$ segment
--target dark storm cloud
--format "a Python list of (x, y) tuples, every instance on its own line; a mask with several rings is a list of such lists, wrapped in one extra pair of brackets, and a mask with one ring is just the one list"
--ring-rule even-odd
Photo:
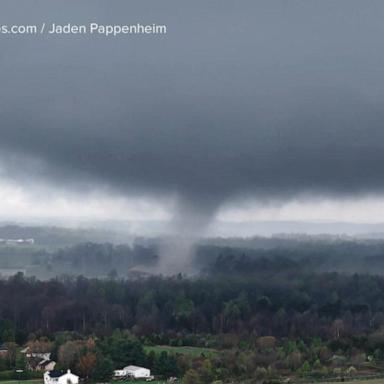
[(75, 189), (78, 184), (105, 185), (128, 195), (147, 194), (163, 196), (175, 192), (185, 201), (185, 212), (199, 211), (211, 213), (225, 200), (241, 195), (280, 199), (307, 191), (322, 194), (376, 193), (384, 190), (384, 22), (384, 4), (379, 1), (192, 1), (99, 1), (65, 2), (12, 0), (1, 3), (1, 24), (46, 22), (67, 23), (149, 23), (168, 24), (167, 36), (127, 36), (108, 39), (94, 36), (16, 37), (1, 36), (0, 65), (0, 144), (3, 166), (16, 177), (24, 169), (29, 181), (42, 177), (53, 184)]

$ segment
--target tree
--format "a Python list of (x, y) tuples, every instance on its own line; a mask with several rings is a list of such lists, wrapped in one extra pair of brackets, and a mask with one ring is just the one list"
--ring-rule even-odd
[(15, 341), (15, 328), (12, 322), (8, 320), (0, 320), (0, 339), (4, 342), (11, 342)]
[(92, 374), (96, 366), (97, 360), (96, 354), (91, 352), (89, 352), (84, 355), (80, 357), (78, 365), (78, 370), (82, 377), (89, 379), (88, 378), (93, 375)]
[(179, 371), (176, 358), (172, 355), (169, 355), (166, 351), (162, 351), (156, 362), (155, 367), (155, 369), (156, 373), (164, 377), (177, 376), (179, 375)]
[(231, 300), (225, 303), (224, 302), (224, 306), (223, 313), (225, 326), (226, 330), (230, 330), (235, 326), (236, 322), (240, 319), (241, 313), (241, 312), (237, 304), (236, 300)]
[(84, 347), (84, 342), (80, 341), (68, 341), (60, 346), (58, 353), (58, 361), (63, 368), (68, 368), (75, 369), (79, 358)]
[(14, 368), (16, 364), (17, 349), (18, 347), (16, 343), (10, 342), (5, 344), (8, 350), (7, 355), (8, 360), (9, 364), (9, 367)]
[(103, 357), (101, 357), (97, 359), (97, 363), (95, 368), (93, 372), (92, 379), (98, 382), (105, 382), (109, 381), (112, 377), (113, 371), (113, 363), (111, 359)]
[(204, 361), (200, 370), (200, 374), (202, 383), (206, 384), (210, 384), (213, 381), (214, 377), (214, 372), (211, 361), (208, 359), (204, 360)]
[(27, 362), (26, 357), (24, 354), (19, 353), (16, 355), (15, 364), (15, 369), (17, 370), (21, 370), (25, 371), (27, 366)]
[(146, 356), (144, 352), (142, 344), (138, 340), (133, 337), (129, 335), (116, 334), (111, 337), (104, 340), (100, 345), (100, 349), (103, 355), (109, 357), (113, 361), (116, 366), (125, 366), (127, 362), (136, 365), (144, 365), (146, 362)]
[(182, 384), (202, 384), (202, 382), (197, 371), (193, 369), (189, 369), (184, 376), (182, 380)]
[(188, 298), (183, 294), (180, 294), (176, 299), (173, 306), (173, 312), (172, 314), (175, 320), (183, 324), (190, 319), (194, 312), (195, 308), (193, 301)]
[(308, 361), (305, 361), (299, 370), (299, 374), (304, 377), (308, 375), (310, 373), (311, 369), (311, 367)]

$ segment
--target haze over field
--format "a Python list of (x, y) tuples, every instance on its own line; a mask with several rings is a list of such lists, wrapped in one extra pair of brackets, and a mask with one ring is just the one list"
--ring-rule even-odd
[[(105, 1), (92, 1), (53, 3), (47, 0), (21, 1), (3, 0), (1, 12), (2, 24), (62, 23), (83, 24), (93, 21), (114, 24), (156, 23), (167, 25), (167, 34), (160, 36), (122, 36), (109, 39), (91, 36), (2, 36), (0, 59), (1, 90), (0, 95), (0, 194), (2, 198), (1, 215), (9, 220), (66, 218), (70, 220), (116, 219), (167, 222), (167, 232), (178, 238), (179, 249), (167, 264), (173, 264), (180, 254), (189, 255), (194, 240), (223, 223), (237, 223), (244, 226), (253, 221), (352, 222), (356, 225), (381, 223), (384, 212), (384, 142), (383, 117), (384, 91), (383, 68), (384, 4), (380, 1), (319, 1), (210, 1), (115, 1), (113, 5)], [(172, 245), (164, 252), (169, 256)]]

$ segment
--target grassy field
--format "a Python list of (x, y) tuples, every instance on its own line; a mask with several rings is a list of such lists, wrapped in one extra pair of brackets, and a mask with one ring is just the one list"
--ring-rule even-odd
[[(32, 380), (21, 380), (20, 382), (16, 380), (8, 381), (0, 381), (1, 384), (42, 384), (43, 380), (34, 379)], [(144, 380), (141, 380), (137, 381), (125, 381), (127, 382), (119, 381), (114, 383), (123, 384), (146, 384), (150, 383), (155, 384), (166, 384), (166, 381), (153, 380), (153, 381), (148, 382)]]
[(29, 384), (41, 384), (43, 383), (43, 379), (33, 379), (29, 380), (22, 380), (18, 381), (18, 380), (5, 381), (1, 381), (0, 380), (1, 384), (19, 384), (17, 383), (24, 384), (22, 383)]
[[(366, 379), (358, 380), (360, 379), (352, 380), (345, 380), (344, 383), (357, 384), (384, 384), (384, 378), (379, 378), (381, 379)], [(329, 382), (323, 382), (320, 384), (339, 384), (342, 382), (338, 381), (338, 382), (331, 381)]]
[(117, 382), (123, 384), (146, 384), (150, 383), (155, 384), (166, 384), (166, 381), (161, 381), (157, 380), (149, 381), (150, 382), (143, 380), (138, 381), (134, 380), (136, 381), (121, 382)]
[(153, 351), (157, 354), (161, 353), (163, 351), (176, 354), (177, 353), (191, 356), (196, 357), (201, 356), (202, 353), (206, 356), (212, 356), (216, 354), (217, 352), (216, 350), (208, 348), (196, 347), (180, 346), (182, 347), (168, 346), (164, 345), (166, 346), (156, 345), (158, 346), (145, 346), (144, 348), (146, 353), (147, 352)]

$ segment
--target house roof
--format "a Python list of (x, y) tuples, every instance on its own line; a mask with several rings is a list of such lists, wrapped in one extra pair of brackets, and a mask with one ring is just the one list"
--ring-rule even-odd
[(51, 371), (47, 373), (50, 377), (55, 378), (63, 376), (63, 372), (55, 370)]
[(128, 370), (135, 371), (142, 369), (148, 369), (146, 368), (133, 365), (130, 365), (126, 367), (125, 366), (124, 370)]
[(40, 361), (38, 365), (42, 366), (43, 367), (51, 363), (55, 363), (55, 362), (49, 359), (44, 360)]
[(52, 378), (56, 378), (67, 375), (78, 377), (78, 376), (74, 374), (68, 369), (67, 372), (57, 371), (59, 370), (53, 370), (49, 372), (46, 372), (45, 375), (49, 375)]

